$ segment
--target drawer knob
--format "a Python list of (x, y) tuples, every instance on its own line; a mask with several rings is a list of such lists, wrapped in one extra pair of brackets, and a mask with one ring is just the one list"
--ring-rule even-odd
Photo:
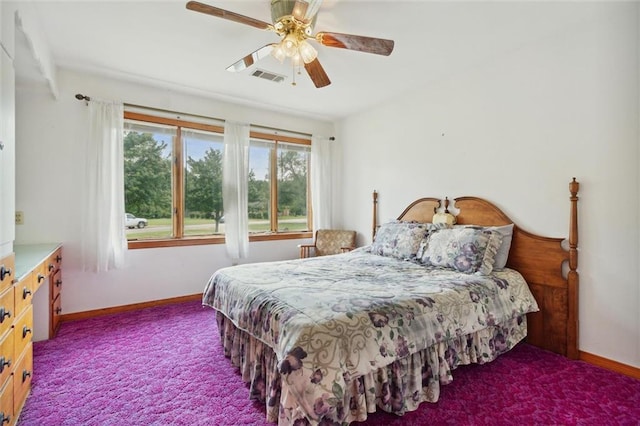
[(48, 271), (52, 271), (55, 267), (53, 264), (49, 264), (48, 267)]
[(10, 268), (7, 268), (3, 265), (1, 265), (0, 268), (0, 281), (4, 281), (5, 277), (7, 276), (11, 276), (12, 274), (12, 272)]
[(39, 284), (40, 282), (45, 280), (45, 276), (41, 274), (38, 274), (37, 281)]
[(27, 299), (28, 296), (32, 294), (32, 293), (29, 289), (25, 287), (24, 289), (23, 287), (23, 299)]
[(5, 317), (10, 318), (11, 316), (11, 312), (7, 310), (6, 311), (4, 307), (0, 307), (0, 323), (2, 323), (4, 321)]
[(58, 307), (55, 309), (55, 313), (59, 315), (61, 312), (62, 311), (60, 307)]
[(55, 257), (57, 263), (60, 263), (62, 259), (61, 255), (57, 255), (56, 258)]
[(26, 326), (23, 326), (22, 336), (24, 340), (25, 337), (26, 339), (27, 334), (31, 333), (32, 331), (31, 329)]
[(62, 283), (63, 282), (59, 279), (55, 281), (57, 282), (55, 283), (56, 287), (60, 287)]
[(2, 416), (2, 424), (6, 423), (10, 423), (11, 421), (11, 416), (9, 415), (5, 415), (5, 413), (4, 412), (0, 412), (0, 413)]
[(4, 369), (6, 367), (10, 367), (11, 365), (11, 360), (5, 360), (4, 356), (2, 357), (0, 357), (0, 374)]
[(27, 370), (23, 370), (22, 377), (22, 382), (24, 383), (26, 381), (27, 377), (31, 377), (31, 372)]

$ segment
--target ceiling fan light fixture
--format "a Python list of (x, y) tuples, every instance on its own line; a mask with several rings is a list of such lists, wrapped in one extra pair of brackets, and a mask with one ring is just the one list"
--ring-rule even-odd
[(292, 32), (286, 36), (281, 42), (282, 47), (284, 52), (287, 57), (292, 57), (298, 53), (298, 40)]
[(305, 64), (311, 63), (317, 58), (318, 54), (316, 49), (310, 44), (304, 40), (299, 44), (298, 50), (301, 58)]
[(272, 56), (278, 60), (281, 64), (283, 62), (286, 56), (284, 49), (282, 45), (282, 41), (274, 46), (271, 52)]

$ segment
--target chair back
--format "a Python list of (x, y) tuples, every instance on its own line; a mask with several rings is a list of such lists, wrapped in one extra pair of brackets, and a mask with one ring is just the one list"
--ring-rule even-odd
[(316, 256), (330, 255), (342, 253), (342, 248), (354, 248), (356, 243), (356, 231), (324, 229), (320, 229), (316, 231), (315, 246), (315, 250)]

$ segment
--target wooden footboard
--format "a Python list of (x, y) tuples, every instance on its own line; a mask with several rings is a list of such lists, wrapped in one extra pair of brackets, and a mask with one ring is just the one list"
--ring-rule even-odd
[[(563, 247), (564, 238), (554, 238), (537, 235), (526, 231), (514, 224), (514, 231), (507, 266), (520, 272), (526, 280), (540, 308), (539, 312), (528, 315), (528, 333), (527, 342), (573, 359), (578, 359), (578, 288), (579, 278), (577, 270), (578, 260), (578, 228), (577, 207), (579, 184), (574, 178), (569, 187), (571, 196), (570, 223), (568, 243), (568, 250)], [(470, 224), (484, 226), (498, 226), (515, 223), (492, 203), (478, 197), (460, 197), (455, 199), (455, 207), (459, 212), (456, 217), (458, 224)], [(422, 198), (411, 203), (398, 218), (399, 220), (431, 222), (434, 211), (442, 205), (437, 198)], [(564, 264), (568, 264), (568, 272), (565, 277), (563, 270)], [(374, 197), (374, 213), (377, 202), (377, 193)], [(376, 219), (374, 215), (374, 231)]]

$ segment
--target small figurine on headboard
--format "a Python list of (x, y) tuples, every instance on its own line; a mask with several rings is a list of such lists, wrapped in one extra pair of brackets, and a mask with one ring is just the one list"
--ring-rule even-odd
[(436, 224), (437, 223), (444, 223), (451, 226), (456, 223), (456, 216), (450, 213), (448, 209), (449, 203), (448, 197), (445, 197), (445, 201), (444, 204), (445, 208), (444, 212), (436, 212), (432, 219), (432, 223)]

